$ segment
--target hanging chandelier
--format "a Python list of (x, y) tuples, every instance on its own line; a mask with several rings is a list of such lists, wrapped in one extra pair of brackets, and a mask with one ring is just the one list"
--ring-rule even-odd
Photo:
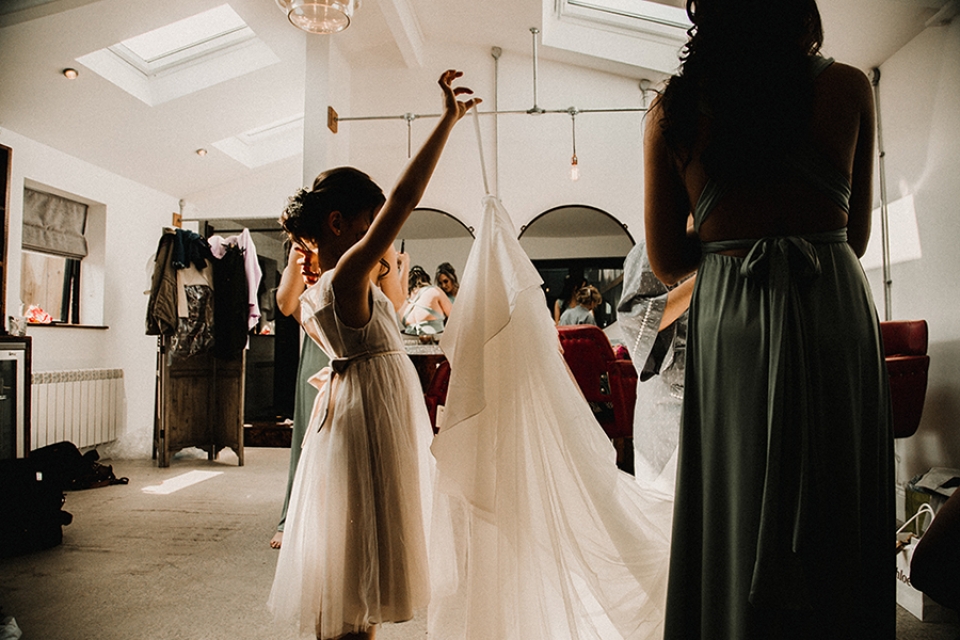
[(350, 25), (353, 14), (360, 4), (360, 0), (276, 0), (277, 5), (287, 16), (290, 22), (295, 26), (310, 33), (321, 34), (331, 34), (339, 32), (345, 29)]

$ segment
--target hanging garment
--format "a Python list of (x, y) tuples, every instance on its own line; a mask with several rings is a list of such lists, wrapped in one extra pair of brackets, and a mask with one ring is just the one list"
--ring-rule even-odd
[(295, 474), (269, 606), (279, 619), (293, 621), (307, 637), (328, 639), (363, 630), (381, 622), (409, 620), (417, 609), (425, 607), (429, 597), (426, 526), (429, 521), (433, 466), (429, 448), (433, 434), (415, 367), (404, 351), (393, 305), (378, 287), (372, 286), (372, 317), (362, 329), (342, 324), (336, 313), (331, 269), (301, 295), (302, 326), (331, 358), (330, 363), (310, 380), (319, 389)]
[(213, 355), (221, 359), (228, 360), (239, 359), (248, 343), (248, 290), (244, 250), (235, 245), (223, 245), (214, 254), (217, 259), (213, 262), (214, 320), (214, 334)]
[(258, 294), (262, 276), (262, 272), (259, 262), (256, 248), (249, 230), (245, 228), (239, 235), (223, 238), (219, 236), (212, 236), (209, 240), (211, 251), (215, 257), (221, 258), (227, 246), (234, 245), (240, 248), (243, 253), (247, 287), (247, 329), (251, 330), (257, 327), (261, 316), (258, 298)]
[(573, 640), (660, 639), (662, 632), (672, 497), (652, 487), (643, 487), (616, 467), (615, 452), (565, 365), (537, 272), (521, 248), (509, 218), (496, 199), (488, 195), (480, 228), (463, 275), (457, 314), (452, 315), (440, 344), (451, 364), (445, 424), (433, 442), (437, 474), (431, 544), (432, 597), (429, 615), (429, 636), (449, 640)]
[(176, 331), (178, 325), (177, 302), (177, 285), (176, 270), (173, 266), (172, 256), (176, 239), (172, 231), (163, 233), (160, 239), (155, 257), (146, 315), (146, 335), (173, 335)]
[(204, 239), (199, 235), (180, 229), (165, 229), (158, 244), (147, 307), (146, 334), (171, 336), (171, 355), (186, 357), (208, 351), (214, 344), (214, 312), (212, 255)]
[(192, 266), (199, 270), (206, 269), (209, 260), (213, 258), (208, 241), (193, 231), (177, 228), (174, 233), (175, 237), (171, 259), (174, 269), (182, 269)]
[(625, 257), (623, 286), (618, 312), (618, 323), (632, 360), (639, 373), (634, 423), (635, 476), (643, 482), (661, 482), (664, 488), (672, 492), (675, 482), (677, 449), (683, 397), (687, 312), (661, 331), (660, 326), (666, 307), (669, 288), (657, 279), (650, 266), (644, 243), (641, 239)]
[(209, 351), (214, 346), (214, 307), (213, 264), (209, 263), (201, 271), (191, 264), (176, 271), (178, 300), (178, 324), (170, 345), (170, 354), (180, 357), (188, 357)]

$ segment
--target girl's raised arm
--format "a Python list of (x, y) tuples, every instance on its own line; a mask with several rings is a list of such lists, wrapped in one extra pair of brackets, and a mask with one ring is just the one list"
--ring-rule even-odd
[(423, 194), (453, 127), (469, 109), (482, 101), (478, 97), (460, 101), (457, 96), (473, 93), (466, 87), (453, 87), (452, 83), (463, 74), (459, 71), (447, 70), (441, 75), (439, 82), (444, 98), (444, 110), (437, 125), (407, 167), (363, 238), (347, 251), (339, 261), (332, 282), (339, 304), (338, 312), (342, 320), (351, 326), (363, 326), (371, 316), (368, 274), (394, 241), (400, 229)]

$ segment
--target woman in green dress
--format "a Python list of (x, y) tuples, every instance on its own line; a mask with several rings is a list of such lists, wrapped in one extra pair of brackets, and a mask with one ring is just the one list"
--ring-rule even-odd
[[(874, 113), (870, 83), (860, 70), (818, 56), (823, 33), (815, 0), (689, 0), (686, 7), (693, 23), (680, 70), (648, 112), (645, 137), (645, 225), (650, 262), (656, 275), (669, 286), (697, 269), (697, 279), (690, 308), (686, 371), (665, 632), (666, 639), (893, 639), (895, 635), (893, 465), (888, 389), (875, 307), (858, 258), (864, 254), (870, 230)], [(692, 210), (695, 228), (685, 225)]]

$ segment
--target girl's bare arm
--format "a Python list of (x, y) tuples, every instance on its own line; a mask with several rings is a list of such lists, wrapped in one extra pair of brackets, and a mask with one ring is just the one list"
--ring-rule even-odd
[(452, 86), (452, 82), (463, 75), (460, 71), (446, 70), (439, 81), (444, 97), (444, 110), (437, 125), (407, 167), (381, 210), (362, 239), (345, 253), (338, 263), (332, 282), (338, 300), (341, 319), (350, 326), (363, 326), (369, 319), (371, 311), (368, 284), (368, 274), (394, 241), (402, 226), (420, 200), (454, 126), (469, 109), (480, 102), (480, 98), (471, 98), (465, 101), (458, 100), (456, 96), (473, 93), (469, 88)]

